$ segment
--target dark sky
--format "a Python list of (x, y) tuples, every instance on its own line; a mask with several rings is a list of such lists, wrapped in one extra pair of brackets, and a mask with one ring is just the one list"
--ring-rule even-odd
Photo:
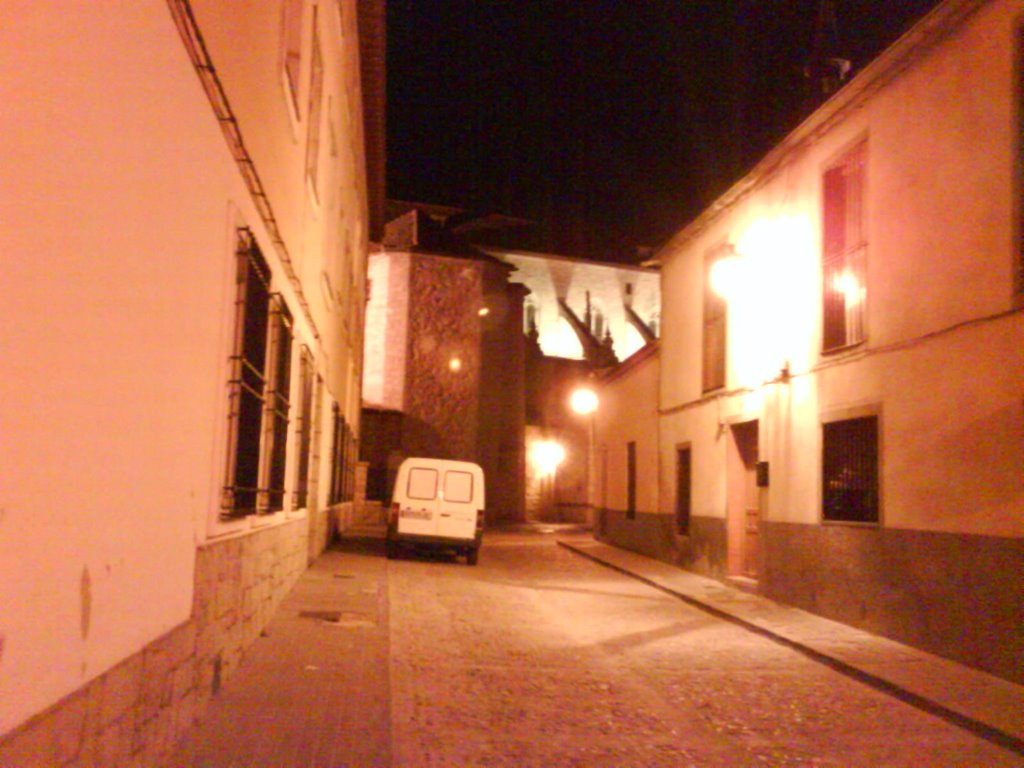
[[(596, 258), (629, 260), (637, 244), (656, 245), (683, 226), (748, 169), (805, 115), (809, 96), (803, 68), (814, 52), (819, 0), (388, 0), (388, 196), (524, 217), (542, 222), (546, 249)], [(936, 0), (835, 0), (835, 26), (827, 25), (829, 46), (860, 68), (936, 4)]]

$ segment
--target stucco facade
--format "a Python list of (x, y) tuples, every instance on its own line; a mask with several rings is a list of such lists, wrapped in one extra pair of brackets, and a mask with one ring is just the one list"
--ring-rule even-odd
[[(14, 765), (154, 765), (240, 658), (311, 557), (322, 549), (345, 506), (337, 460), (351, 458), (358, 429), (367, 226), (356, 3), (144, 0), (110, 9), (84, 3), (14, 2), (3, 12), (0, 93), (5, 105), (5, 140), (0, 144), (1, 280), (5, 288), (3, 354), (9, 368), (0, 385), (1, 465), (0, 516), (0, 764)], [(238, 380), (239, 345), (256, 338), (254, 298), (240, 289), (242, 274), (270, 301), (268, 354), (277, 356), (255, 398), (275, 412), (251, 429)], [(259, 489), (245, 489), (237, 469), (250, 442), (260, 453)], [(258, 499), (249, 510), (241, 500), (247, 493)]]
[[(1024, 655), (1024, 486), (1020, 469), (1024, 446), (1024, 322), (1020, 285), (1021, 11), (1013, 0), (947, 0), (796, 129), (748, 175), (661, 250), (663, 317), (659, 395), (659, 512), (663, 519), (612, 539), (637, 542), (667, 560), (747, 586), (773, 598), (933, 651), (1020, 682)], [(678, 509), (680, 445), (688, 447), (690, 531), (681, 536), (665, 523)], [(724, 376), (713, 375), (720, 343)]]

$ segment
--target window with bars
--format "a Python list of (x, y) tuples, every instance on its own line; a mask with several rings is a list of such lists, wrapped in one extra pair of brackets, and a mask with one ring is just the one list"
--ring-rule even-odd
[(723, 246), (705, 254), (703, 284), (704, 297), (703, 306), (702, 372), (702, 391), (707, 392), (724, 387), (726, 383), (726, 344), (727, 310), (726, 300), (711, 287), (711, 272), (715, 262), (732, 255), (732, 249), (728, 246)]
[(356, 462), (357, 458), (357, 442), (353, 431), (345, 419), (338, 404), (334, 402), (333, 409), (333, 435), (331, 488), (329, 498), (330, 504), (353, 500), (354, 495)]
[(879, 444), (878, 417), (873, 415), (830, 422), (823, 425), (822, 485), (823, 489), (823, 520), (833, 522), (879, 523), (880, 519), (879, 498)]
[(296, 450), (295, 477), (293, 483), (293, 509), (304, 509), (308, 504), (310, 477), (311, 446), (313, 429), (314, 365), (312, 356), (308, 348), (302, 347), (299, 359), (299, 395), (300, 399), (296, 427)]
[(866, 248), (867, 244), (864, 217), (865, 170), (867, 153), (867, 141), (862, 141), (826, 170), (823, 179), (823, 246), (822, 267), (823, 289), (823, 351), (832, 351), (860, 343), (865, 339), (864, 308), (866, 295), (865, 268)]
[(222, 500), (222, 515), (236, 517), (279, 510), (283, 507), (288, 422), (290, 405), (291, 317), (280, 296), (270, 293), (270, 270), (249, 230), (239, 230), (236, 248), (236, 276), (235, 331), (229, 385), (229, 444), (225, 485)]

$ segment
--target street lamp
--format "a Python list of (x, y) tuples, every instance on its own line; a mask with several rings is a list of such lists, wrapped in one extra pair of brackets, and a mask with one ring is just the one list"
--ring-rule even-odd
[(572, 392), (569, 403), (571, 408), (575, 413), (585, 416), (593, 413), (598, 409), (599, 401), (597, 394), (592, 389), (581, 387)]

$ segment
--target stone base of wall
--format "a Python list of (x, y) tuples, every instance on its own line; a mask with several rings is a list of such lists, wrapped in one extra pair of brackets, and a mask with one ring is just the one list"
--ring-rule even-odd
[(688, 535), (677, 534), (675, 517), (671, 515), (638, 512), (631, 519), (624, 511), (604, 509), (597, 512), (596, 537), (601, 541), (718, 579), (726, 578), (726, 532), (724, 518), (691, 517)]
[(259, 635), (307, 565), (310, 536), (306, 518), (198, 548), (192, 618), (0, 740), (0, 764), (6, 768), (93, 768), (136, 766), (150, 768), (162, 765), (174, 744), (193, 723), (222, 684), (237, 669), (244, 651)]
[(950, 658), (1018, 683), (1024, 683), (1024, 589), (1020, 588), (1024, 565), (1024, 540), (1004, 538), (850, 526), (821, 526), (764, 522), (762, 527), (765, 561), (760, 590), (765, 596), (856, 627)]

